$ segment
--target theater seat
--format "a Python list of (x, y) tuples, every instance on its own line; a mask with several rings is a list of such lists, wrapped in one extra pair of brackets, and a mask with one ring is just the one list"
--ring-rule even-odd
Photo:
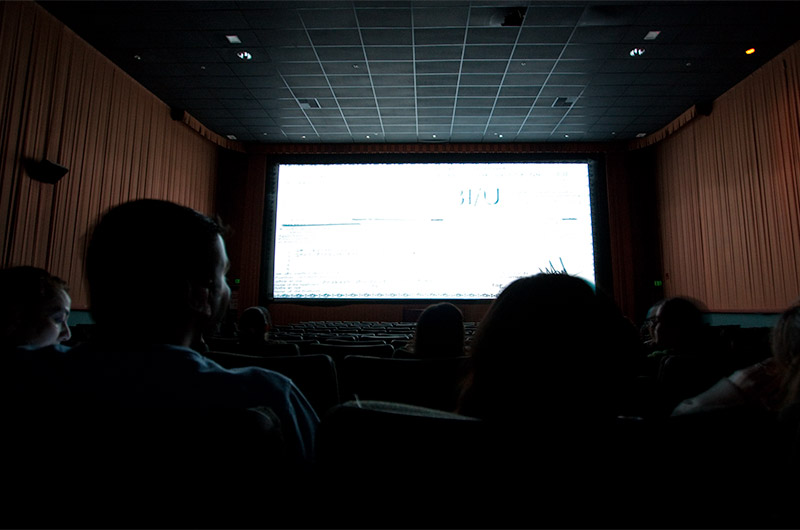
[(224, 352), (211, 351), (202, 354), (226, 368), (237, 368), (255, 366), (275, 371), (290, 378), (306, 397), (317, 412), (321, 416), (330, 408), (340, 403), (338, 379), (336, 367), (330, 356), (317, 354), (311, 355), (263, 357)]
[(305, 351), (309, 354), (322, 354), (330, 356), (337, 363), (341, 361), (348, 355), (359, 355), (389, 358), (394, 354), (394, 347), (389, 344), (361, 344), (355, 342), (351, 344), (330, 344), (326, 343), (314, 344), (310, 344)]
[(154, 408), (126, 409), (102, 406), (69, 407), (56, 404), (46, 408), (5, 408), (4, 431), (8, 438), (4, 444), (2, 473), (5, 485), (3, 519), (6, 526), (49, 528), (196, 527), (253, 524), (252, 515), (247, 513), (248, 502), (274, 493), (268, 481), (252, 479), (271, 475), (284, 476), (293, 474), (285, 457), (285, 447), (277, 418), (267, 409), (234, 409)]
[(343, 400), (357, 399), (397, 402), (449, 411), (455, 410), (459, 391), (459, 383), (466, 367), (467, 357), (419, 359), (383, 358), (355, 355), (351, 355), (344, 358), (337, 366)]
[(319, 501), (327, 517), (325, 525), (331, 528), (467, 528), (467, 522), (476, 523), (476, 505), (469, 503), (473, 481), (481, 481), (471, 464), (478, 455), (485, 454), (483, 447), (482, 422), (476, 419), (422, 407), (377, 401), (350, 401), (334, 407), (323, 417), (318, 436), (318, 462), (322, 491), (328, 492)]

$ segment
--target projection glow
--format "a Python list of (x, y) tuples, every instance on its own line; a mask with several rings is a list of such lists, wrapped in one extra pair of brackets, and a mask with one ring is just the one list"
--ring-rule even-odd
[(273, 299), (491, 299), (516, 278), (555, 268), (595, 282), (589, 174), (588, 163), (523, 163), (291, 164), (279, 166), (274, 260)]

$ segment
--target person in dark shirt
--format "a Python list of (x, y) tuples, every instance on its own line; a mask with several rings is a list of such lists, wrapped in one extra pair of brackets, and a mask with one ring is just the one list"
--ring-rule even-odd
[[(17, 435), (20, 468), (14, 476), (22, 483), (37, 475), (37, 502), (46, 501), (51, 509), (29, 524), (52, 526), (147, 526), (258, 524), (244, 515), (260, 516), (251, 497), (277, 500), (271, 514), (293, 515), (286, 502), (312, 473), (319, 416), (290, 378), (258, 367), (226, 369), (200, 354), (195, 347), (225, 312), (231, 295), (226, 279), (229, 264), (220, 223), (188, 207), (161, 200), (144, 199), (124, 203), (109, 210), (95, 226), (87, 249), (86, 270), (94, 328), (91, 340), (64, 351), (51, 346), (14, 355), (2, 374), (6, 408), (29, 405), (18, 427), (11, 427)], [(68, 482), (80, 476), (82, 486), (75, 490)], [(30, 471), (31, 462), (42, 468), (41, 475)], [(91, 496), (93, 507), (83, 506)]]

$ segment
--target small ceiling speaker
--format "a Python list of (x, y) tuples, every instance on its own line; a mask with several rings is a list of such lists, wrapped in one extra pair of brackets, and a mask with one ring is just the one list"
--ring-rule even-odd
[(54, 184), (64, 177), (69, 170), (65, 167), (59, 164), (50, 161), (46, 159), (40, 161), (32, 159), (25, 159), (24, 165), (28, 174), (32, 179), (49, 184)]
[(705, 116), (709, 116), (711, 114), (713, 107), (713, 100), (706, 100), (698, 102), (695, 106), (697, 114)]

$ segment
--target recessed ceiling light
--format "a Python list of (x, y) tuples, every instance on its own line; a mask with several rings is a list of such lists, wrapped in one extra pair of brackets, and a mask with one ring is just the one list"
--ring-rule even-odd
[(751, 55), (755, 53), (755, 48), (749, 48), (749, 49), (744, 52), (748, 55)]
[(142, 56), (137, 54), (132, 57), (136, 60), (142, 60)]
[(238, 57), (243, 60), (251, 60), (253, 55), (246, 51), (241, 51), (237, 53)]
[(650, 31), (645, 35), (644, 40), (655, 40), (658, 36), (660, 33), (660, 31)]
[(569, 137), (569, 134), (564, 134), (564, 137), (567, 138)]
[(636, 135), (637, 138), (641, 138), (646, 136), (646, 133), (642, 132)]
[(226, 38), (230, 44), (240, 44), (241, 42), (240, 38), (236, 35), (226, 35)]
[(433, 134), (432, 137), (435, 138), (438, 136), (435, 134)]
[(237, 138), (236, 136), (232, 134), (227, 134), (229, 135), (226, 135), (228, 139), (233, 140), (237, 140)]
[(370, 135), (366, 135), (366, 139), (370, 139)]
[(632, 48), (634, 49), (630, 50), (629, 54), (631, 57), (635, 57), (644, 55), (646, 49), (642, 48)]

